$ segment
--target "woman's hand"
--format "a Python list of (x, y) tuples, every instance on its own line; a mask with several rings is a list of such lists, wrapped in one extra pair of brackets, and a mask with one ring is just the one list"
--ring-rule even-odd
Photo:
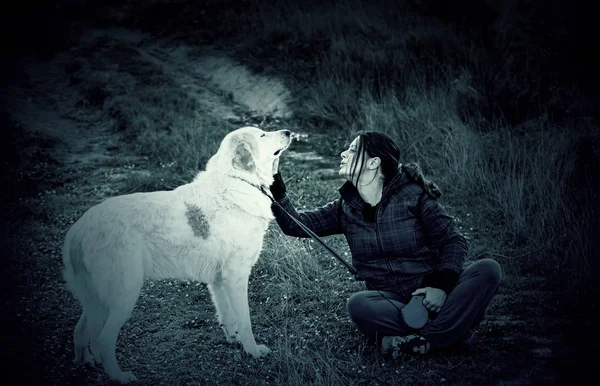
[(447, 296), (446, 292), (440, 289), (431, 287), (427, 287), (418, 289), (411, 294), (414, 295), (425, 294), (425, 298), (423, 301), (423, 305), (429, 310), (433, 312), (439, 312), (441, 308), (445, 302)]
[(278, 172), (279, 158), (278, 156), (274, 161), (273, 163), (272, 170), (272, 175), (274, 175)]

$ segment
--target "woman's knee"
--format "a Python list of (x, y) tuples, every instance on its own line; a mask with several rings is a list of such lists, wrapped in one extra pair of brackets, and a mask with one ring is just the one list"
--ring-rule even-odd
[(353, 321), (355, 321), (369, 314), (370, 304), (369, 295), (368, 291), (360, 291), (362, 292), (354, 293), (347, 301), (347, 310), (350, 317)]
[(488, 258), (484, 258), (475, 262), (473, 268), (476, 268), (479, 273), (485, 278), (485, 280), (491, 284), (499, 285), (503, 278), (503, 274), (501, 265), (496, 261), (492, 259)]

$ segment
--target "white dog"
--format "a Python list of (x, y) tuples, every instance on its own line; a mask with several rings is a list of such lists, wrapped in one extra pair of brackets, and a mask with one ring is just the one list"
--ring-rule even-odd
[(122, 383), (137, 380), (132, 372), (122, 372), (117, 362), (115, 351), (119, 331), (131, 314), (139, 296), (145, 278), (160, 279), (171, 278), (197, 280), (207, 283), (219, 320), (228, 342), (240, 341), (245, 351), (254, 357), (260, 357), (270, 353), (268, 347), (256, 343), (251, 326), (247, 292), (249, 275), (261, 252), (264, 235), (272, 216), (270, 199), (261, 192), (261, 186), (267, 188), (273, 183), (272, 168), (275, 161), (291, 142), (290, 131), (265, 132), (255, 127), (243, 127), (226, 135), (217, 152), (192, 182), (168, 191), (129, 194), (110, 198), (88, 210), (67, 232), (63, 248), (63, 275), (69, 289), (81, 303), (83, 312), (74, 330), (75, 360), (77, 364), (101, 362), (109, 377)]

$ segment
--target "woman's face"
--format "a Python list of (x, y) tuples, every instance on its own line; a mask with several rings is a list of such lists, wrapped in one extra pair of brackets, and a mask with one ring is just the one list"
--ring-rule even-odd
[(341, 160), (339, 172), (339, 175), (345, 178), (350, 181), (351, 179), (351, 174), (354, 169), (355, 162), (358, 165), (357, 170), (361, 169), (360, 168), (360, 163), (363, 160), (357, 154), (360, 138), (358, 135), (352, 142), (347, 150), (343, 151), (341, 154)]

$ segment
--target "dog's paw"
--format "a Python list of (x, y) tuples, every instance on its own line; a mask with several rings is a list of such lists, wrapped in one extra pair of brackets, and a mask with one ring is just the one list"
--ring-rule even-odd
[(235, 343), (238, 341), (237, 334), (238, 333), (231, 333), (228, 331), (234, 331), (234, 329), (226, 327), (226, 325), (222, 324), (220, 324), (220, 326), (225, 334), (226, 340), (229, 343)]
[(90, 352), (90, 356), (95, 363), (101, 364), (102, 362), (99, 349), (98, 347), (92, 344), (89, 351)]
[(84, 358), (83, 360), (84, 364), (87, 364), (91, 366), (95, 366), (96, 362), (96, 360), (92, 354), (88, 351), (87, 350), (84, 354)]
[(131, 382), (137, 381), (137, 377), (130, 371), (123, 371), (113, 376), (110, 377), (121, 384), (125, 384)]
[(90, 365), (93, 366), (96, 364), (96, 361), (92, 354), (91, 354), (87, 348), (83, 351), (83, 357), (76, 358), (73, 362), (76, 366)]
[(230, 336), (226, 336), (226, 341), (231, 344), (235, 343), (237, 342), (237, 338), (236, 335), (228, 335)]
[(260, 355), (261, 357), (264, 356), (268, 355), (271, 351), (266, 345), (259, 345), (257, 346), (259, 350), (261, 355)]
[(265, 356), (269, 354), (271, 351), (267, 346), (263, 345), (257, 345), (254, 349), (250, 351), (245, 351), (249, 354), (255, 358), (260, 358)]

